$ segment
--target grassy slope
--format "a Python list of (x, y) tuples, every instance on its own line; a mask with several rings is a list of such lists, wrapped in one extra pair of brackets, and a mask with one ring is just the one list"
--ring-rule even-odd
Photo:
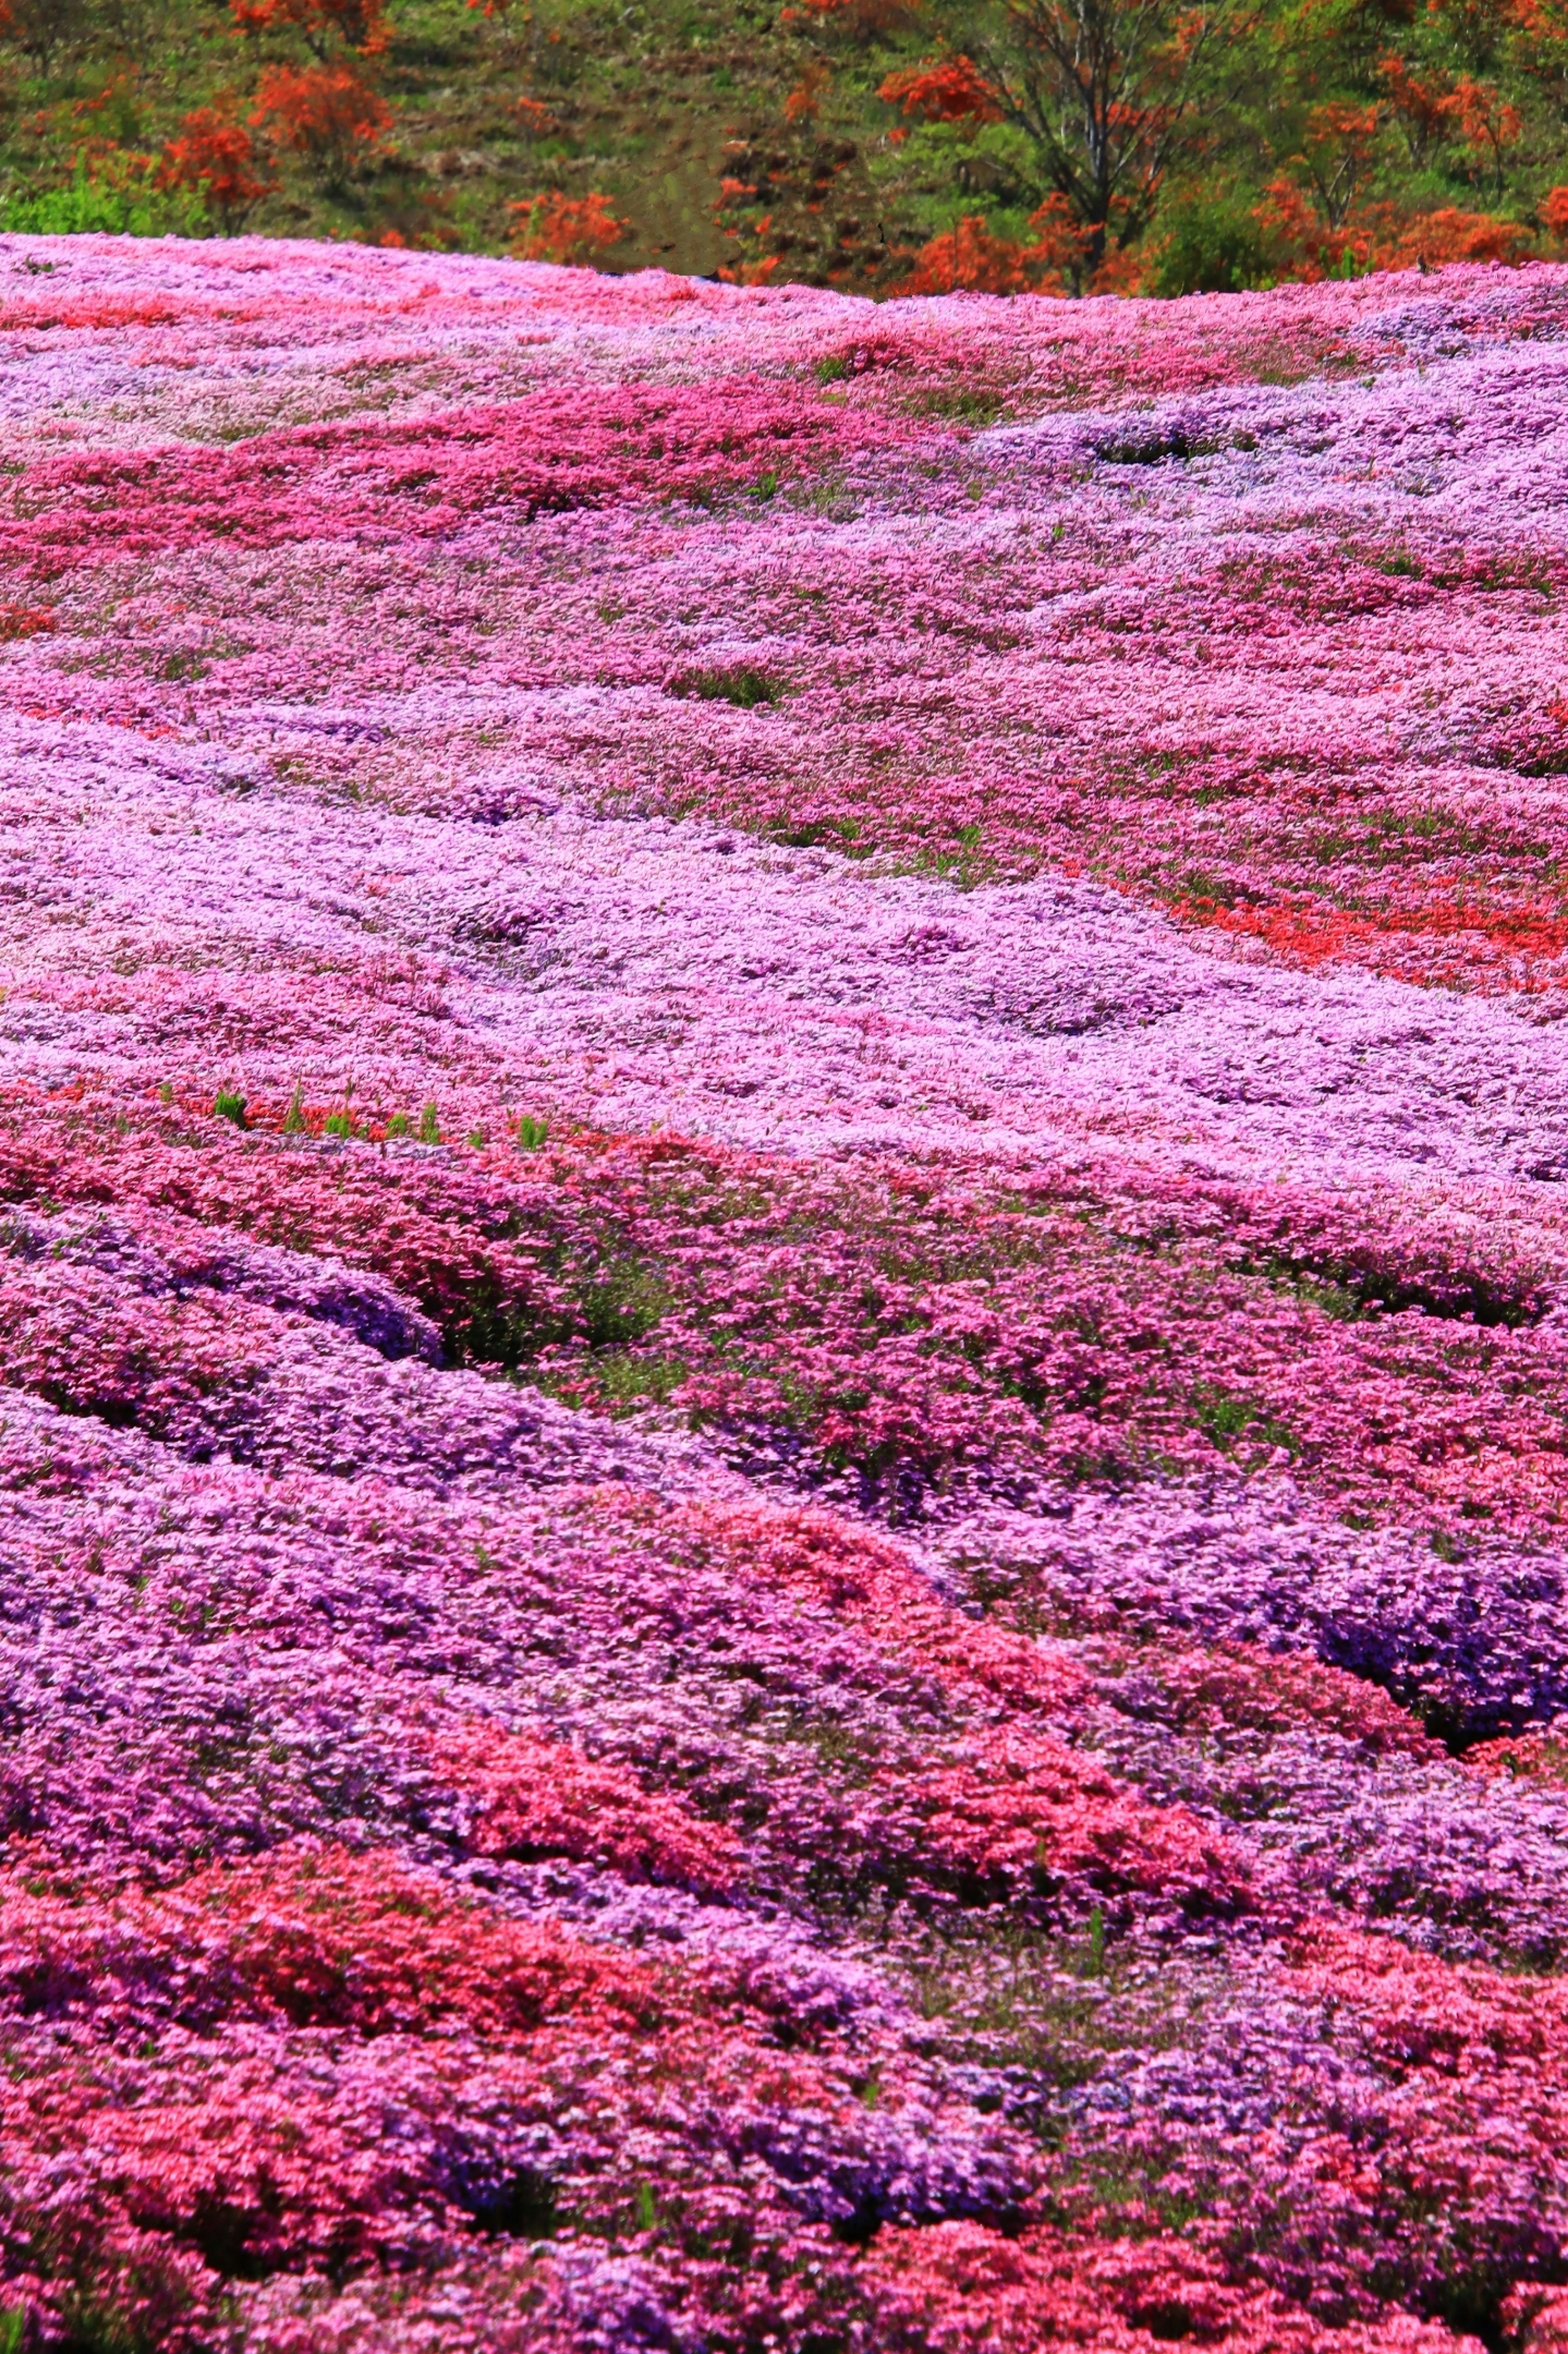
[[(382, 238), (480, 251), (505, 249), (514, 204), (544, 189), (607, 194), (629, 229), (604, 266), (709, 273), (761, 249), (778, 256), (777, 274), (881, 292), (903, 276), (918, 244), (966, 213), (984, 212), (994, 233), (1020, 238), (1046, 189), (1026, 142), (1007, 126), (905, 125), (874, 93), (891, 66), (925, 55), (944, 28), (961, 41), (970, 14), (963, 0), (936, 0), (874, 38), (826, 35), (769, 0), (514, 0), (510, 12), (487, 18), (458, 0), (393, 0), (394, 41), (380, 75), (396, 120), (389, 150), (343, 195), (323, 193), (294, 164), (249, 225), (268, 234)], [(1489, 75), (1520, 102), (1523, 125), (1503, 189), (1491, 185), (1490, 165), (1453, 136), (1417, 166), (1387, 117), (1366, 194), (1422, 209), (1450, 204), (1528, 218), (1545, 188), (1567, 178), (1568, 67), (1555, 79), (1520, 58), (1519, 37), (1464, 0), (1417, 10), (1414, 0), (1277, 0), (1224, 68), (1226, 89), (1197, 178), (1255, 241), (1249, 208), (1298, 148), (1315, 102), (1378, 94), (1378, 58), (1397, 46), (1423, 70)], [(186, 111), (226, 92), (246, 101), (266, 54), (229, 33), (228, 0), (26, 0), (29, 6), (79, 11), (77, 39), (60, 46), (44, 76), (14, 42), (0, 48), (0, 198), (62, 186), (84, 137), (155, 154)], [(766, 243), (739, 244), (716, 224), (726, 177), (756, 193), (733, 199), (725, 224), (768, 215)], [(516, 110), (525, 95), (549, 109), (551, 128), (531, 139)], [(814, 74), (810, 106), (790, 121), (788, 101)], [(1165, 220), (1179, 227), (1186, 191), (1174, 184)]]
[[(504, 250), (511, 227), (508, 207), (541, 189), (608, 193), (629, 232), (606, 260), (618, 270), (658, 262), (683, 272), (713, 273), (730, 249), (715, 223), (722, 178), (757, 167), (801, 70), (804, 46), (770, 5), (730, 6), (672, 0), (630, 8), (577, 1), (487, 20), (459, 0), (396, 0), (394, 42), (380, 78), (396, 119), (388, 154), (341, 196), (322, 192), (299, 168), (286, 165), (283, 188), (258, 209), (249, 226), (268, 234), (376, 238), (391, 229), (411, 241), (486, 252)], [(20, 197), (65, 184), (83, 137), (156, 153), (190, 108), (253, 88), (262, 53), (228, 35), (226, 8), (210, 0), (123, 0), (119, 8), (95, 10), (81, 40), (57, 53), (46, 76), (13, 45), (0, 52), (0, 190)], [(872, 204), (864, 167), (844, 174), (860, 143), (810, 125), (789, 133), (778, 163), (800, 179), (801, 274), (824, 274), (845, 203)], [(820, 148), (840, 200), (830, 223), (810, 215)], [(524, 94), (546, 105), (556, 127), (530, 139), (515, 113)], [(878, 123), (857, 125), (863, 141), (885, 143), (890, 111), (877, 107)], [(880, 51), (858, 79), (887, 69)]]

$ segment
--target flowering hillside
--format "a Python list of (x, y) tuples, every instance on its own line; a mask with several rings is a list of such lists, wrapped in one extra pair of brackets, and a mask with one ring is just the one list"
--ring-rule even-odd
[(1568, 2346), (1568, 1093), (1567, 269), (1465, 269), (1165, 304), (852, 298), (347, 248), (0, 239), (5, 870), (0, 890), (0, 2349), (63, 2354), (473, 2354), (651, 2348), (687, 2354), (1468, 2354)]

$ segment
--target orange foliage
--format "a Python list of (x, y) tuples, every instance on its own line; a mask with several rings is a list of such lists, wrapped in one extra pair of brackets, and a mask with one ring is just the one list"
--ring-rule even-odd
[(375, 150), (391, 122), (390, 111), (382, 99), (350, 68), (340, 66), (306, 69), (275, 68), (262, 78), (251, 120), (279, 147), (300, 156), (323, 185), (339, 187), (356, 166)]
[(1313, 109), (1308, 118), (1302, 160), (1307, 166), (1318, 208), (1331, 230), (1339, 228), (1352, 206), (1356, 190), (1370, 165), (1378, 129), (1378, 108), (1374, 105), (1361, 106), (1328, 102)]
[(1562, 0), (1508, 0), (1502, 13), (1507, 20), (1527, 37), (1519, 60), (1527, 71), (1552, 71), (1560, 69), (1560, 57), (1553, 55), (1568, 38), (1568, 20)]
[(526, 138), (542, 135), (556, 127), (556, 118), (545, 103), (528, 96), (524, 96), (516, 101), (514, 111)]
[[(1029, 217), (1035, 237), (1032, 243), (991, 235), (981, 216), (967, 216), (953, 228), (930, 240), (916, 256), (914, 271), (897, 291), (909, 295), (969, 291), (1008, 295), (1027, 292), (1059, 295), (1068, 284), (1080, 282), (1093, 233), (1075, 219), (1065, 198), (1054, 194)], [(1093, 292), (1131, 292), (1140, 290), (1143, 266), (1135, 254), (1112, 249), (1088, 281)]]
[(812, 60), (807, 67), (800, 81), (788, 95), (784, 109), (786, 119), (792, 123), (816, 120), (821, 95), (831, 80), (830, 69), (821, 60)]
[(1291, 277), (1310, 283), (1329, 277), (1443, 265), (1449, 262), (1519, 261), (1532, 243), (1530, 230), (1523, 224), (1446, 207), (1425, 214), (1404, 215), (1387, 203), (1361, 207), (1335, 226), (1326, 226), (1294, 183), (1281, 177), (1273, 183), (1255, 214), (1277, 248)]
[(914, 271), (897, 291), (906, 295), (943, 294), (962, 290), (1007, 295), (1030, 290), (1034, 282), (1031, 268), (1031, 249), (1015, 240), (994, 237), (988, 231), (982, 216), (963, 217), (954, 228), (930, 239), (916, 256)]
[(1392, 53), (1379, 60), (1378, 72), (1388, 92), (1391, 109), (1403, 128), (1412, 160), (1419, 164), (1430, 144), (1444, 138), (1451, 129), (1454, 111), (1453, 94), (1436, 80), (1419, 81), (1398, 53)]
[[(1065, 196), (1054, 193), (1030, 217), (1037, 242), (1029, 249), (1034, 271), (1034, 283), (1040, 292), (1060, 292), (1067, 283), (1078, 281), (1093, 234), (1077, 221)], [(1107, 282), (1121, 264), (1131, 265), (1131, 257), (1111, 254), (1102, 263), (1094, 281), (1094, 292), (1128, 291)]]
[(380, 54), (388, 45), (392, 29), (386, 15), (385, 0), (232, 0), (231, 16), (236, 31), (250, 34), (296, 33), (322, 60), (338, 43), (366, 57)]
[(517, 260), (590, 266), (596, 255), (622, 239), (626, 226), (612, 215), (609, 197), (596, 192), (584, 198), (570, 198), (558, 192), (545, 192), (509, 207), (518, 222), (511, 249)]
[(1148, 257), (1144, 253), (1126, 249), (1111, 249), (1087, 280), (1086, 290), (1090, 294), (1131, 296), (1146, 292), (1149, 275)]
[(177, 136), (164, 146), (159, 176), (162, 186), (198, 189), (228, 232), (237, 228), (257, 202), (279, 185), (275, 175), (260, 175), (265, 171), (249, 128), (218, 109), (206, 106), (185, 115)]
[[(755, 286), (766, 284), (780, 266), (782, 256), (773, 255), (741, 260), (730, 266), (721, 266), (717, 276), (726, 282), (745, 286)], [(764, 217), (757, 225), (757, 234), (767, 234), (771, 226), (770, 217)]]
[(1391, 270), (1409, 268), (1424, 261), (1430, 267), (1448, 262), (1517, 261), (1523, 258), (1531, 241), (1528, 228), (1520, 224), (1488, 215), (1446, 207), (1389, 225), (1372, 243), (1371, 267)]
[(916, 114), (928, 121), (999, 121), (1002, 112), (979, 69), (964, 55), (926, 60), (915, 69), (889, 74), (878, 88), (879, 98), (900, 106), (905, 115)]
[(1505, 150), (1518, 142), (1523, 122), (1517, 109), (1503, 101), (1495, 88), (1463, 77), (1457, 84), (1450, 102), (1467, 143), (1475, 153), (1491, 155), (1499, 190), (1501, 186), (1501, 158)]

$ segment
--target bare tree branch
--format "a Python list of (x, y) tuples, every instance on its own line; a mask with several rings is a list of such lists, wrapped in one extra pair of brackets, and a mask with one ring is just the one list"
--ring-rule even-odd
[(1147, 226), (1166, 173), (1198, 132), (1195, 106), (1201, 68), (1234, 8), (1224, 0), (1181, 12), (1171, 0), (1008, 0), (1004, 29), (995, 40), (977, 44), (976, 55), (1003, 115), (1024, 132), (1042, 155), (1045, 175), (1086, 233), (1083, 270), (1092, 273), (1112, 242), (1126, 246)]

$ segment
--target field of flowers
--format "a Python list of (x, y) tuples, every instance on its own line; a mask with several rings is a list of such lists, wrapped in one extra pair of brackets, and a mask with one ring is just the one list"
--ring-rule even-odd
[(1568, 2346), (1568, 268), (1462, 269), (1174, 304), (965, 298), (901, 303), (366, 249), (6, 238), (0, 258), (0, 2350), (86, 2354), (1011, 2354), (1184, 2344), (1237, 2354), (1547, 2354)]

